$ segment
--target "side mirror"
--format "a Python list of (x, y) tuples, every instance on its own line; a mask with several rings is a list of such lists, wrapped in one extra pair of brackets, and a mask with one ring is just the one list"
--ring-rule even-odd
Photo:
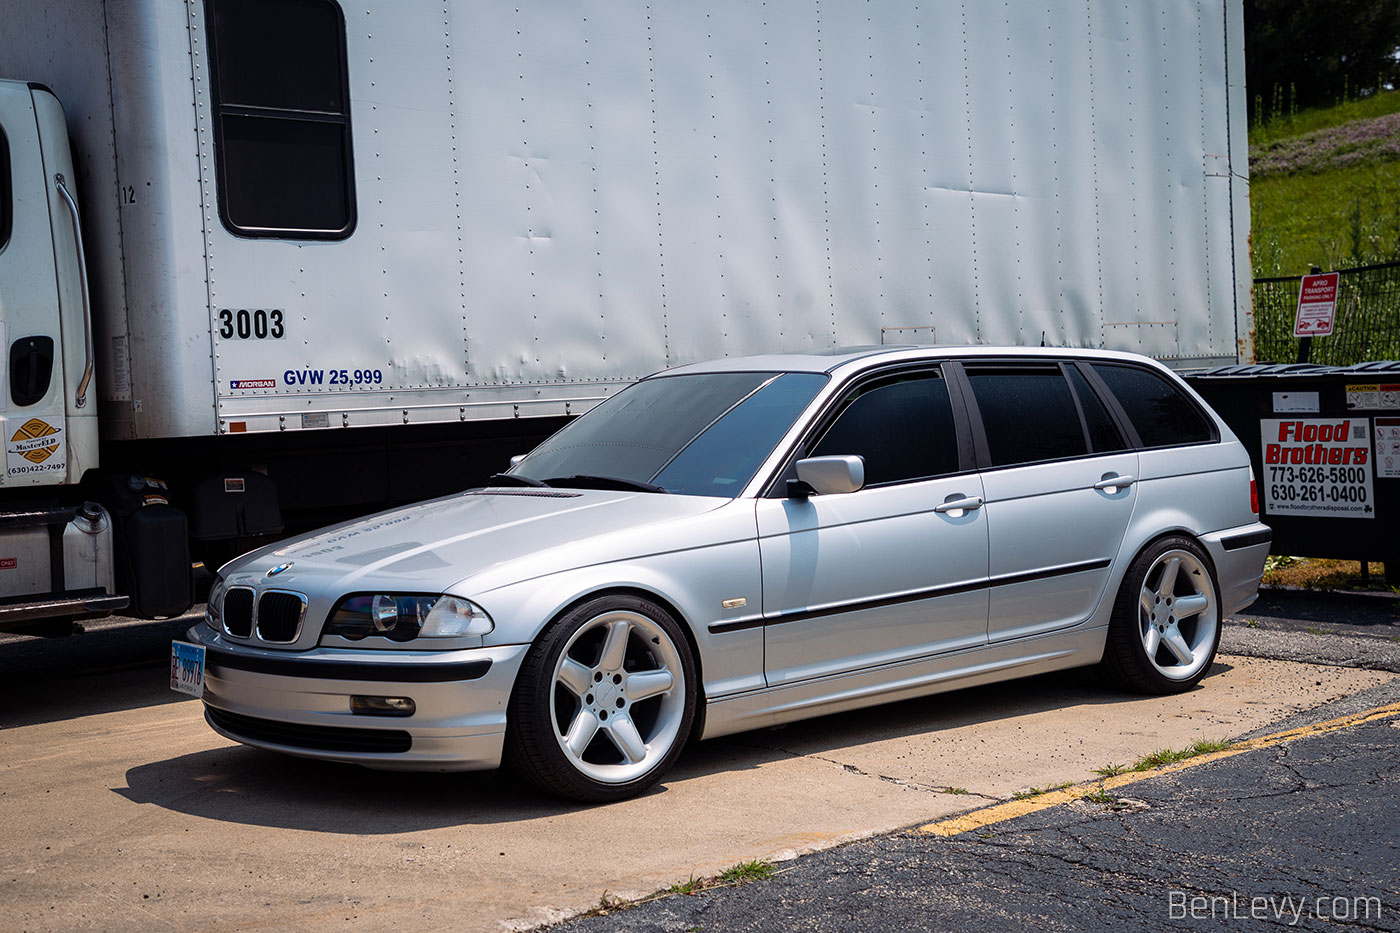
[(809, 490), (820, 494), (829, 495), (850, 493), (861, 490), (865, 483), (864, 463), (862, 457), (855, 455), (844, 455), (808, 458), (798, 461), (796, 467), (799, 485), (803, 485)]
[(527, 455), (523, 454), (515, 455), (510, 458), (509, 464), (511, 468), (513, 468), (523, 461)]

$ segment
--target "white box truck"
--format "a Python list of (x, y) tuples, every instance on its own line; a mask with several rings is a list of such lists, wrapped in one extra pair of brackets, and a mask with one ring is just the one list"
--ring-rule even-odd
[(0, 12), (0, 200), (0, 422), (7, 456), (0, 477), (0, 628), (58, 623), (121, 609), (151, 618), (181, 612), (191, 602), (190, 551), (213, 554), (282, 531), (470, 485), (567, 418), (657, 368), (723, 355), (881, 343), (1037, 344), (1134, 349), (1187, 368), (1248, 360), (1251, 332), (1241, 0), (1167, 0), (1151, 4), (1080, 0), (534, 0), (523, 5), (461, 0), (3, 0)]

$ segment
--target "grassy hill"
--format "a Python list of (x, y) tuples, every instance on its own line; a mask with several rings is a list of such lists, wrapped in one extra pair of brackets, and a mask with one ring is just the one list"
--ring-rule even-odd
[(1328, 270), (1400, 259), (1400, 91), (1387, 91), (1332, 107), (1289, 114), (1276, 112), (1271, 119), (1257, 119), (1249, 132), (1254, 276), (1258, 277), (1303, 274), (1314, 264)]

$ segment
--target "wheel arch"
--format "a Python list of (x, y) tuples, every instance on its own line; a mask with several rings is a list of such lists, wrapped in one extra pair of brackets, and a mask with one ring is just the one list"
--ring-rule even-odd
[[(1218, 602), (1221, 597), (1219, 575), (1213, 555), (1200, 534), (1179, 518), (1176, 522), (1163, 527), (1150, 528), (1147, 534), (1138, 536), (1133, 535), (1134, 526), (1129, 528), (1114, 559), (1114, 569), (1100, 597), (1093, 614), (1091, 624), (1104, 627), (1108, 625), (1121, 588), (1130, 569), (1141, 555), (1161, 540), (1172, 537), (1184, 537), (1194, 542), (1206, 554)], [(1142, 527), (1135, 520), (1134, 527)]]
[[(1218, 568), (1208, 543), (1190, 528), (1169, 527), (1156, 530), (1132, 550), (1124, 547), (1120, 553), (1123, 558), (1122, 569), (1111, 582), (1113, 590), (1105, 594), (1104, 604), (1108, 614), (1103, 655), (1098, 668), (1118, 686), (1138, 692), (1157, 695), (1182, 692), (1194, 688), (1209, 670), (1217, 651), (1224, 622), (1224, 605)], [(1193, 545), (1191, 549), (1204, 565), (1214, 603), (1214, 626), (1209, 656), (1197, 672), (1185, 674), (1179, 682), (1167, 675), (1149, 658), (1145, 662), (1137, 652), (1141, 648), (1137, 622), (1131, 623), (1131, 633), (1126, 632), (1128, 614), (1138, 619), (1137, 596), (1125, 589), (1129, 574), (1149, 557), (1155, 562), (1174, 549), (1181, 550), (1185, 544)], [(1151, 572), (1149, 564), (1142, 572)]]
[(1214, 556), (1201, 534), (1185, 526), (1160, 530), (1144, 540), (1129, 554), (1124, 555), (1123, 570), (1117, 580), (1119, 587), (1128, 568), (1151, 547), (1168, 538), (1177, 537), (1187, 538), (1199, 547), (1208, 562), (1213, 585), (1216, 590), (1217, 601), (1220, 597), (1219, 575)]
[(707, 709), (706, 694), (704, 687), (703, 661), (692, 623), (673, 600), (653, 589), (635, 584), (601, 584), (594, 588), (579, 594), (560, 608), (546, 620), (534, 637), (536, 641), (542, 632), (555, 622), (580, 606), (594, 599), (610, 596), (627, 596), (644, 599), (655, 603), (674, 619), (684, 635), (695, 666), (696, 678), (696, 702), (694, 718), (687, 742), (697, 739), (702, 733)]

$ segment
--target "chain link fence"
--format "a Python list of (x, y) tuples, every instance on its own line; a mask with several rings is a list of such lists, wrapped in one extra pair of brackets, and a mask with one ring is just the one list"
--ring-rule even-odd
[[(1400, 261), (1383, 264), (1340, 270), (1336, 315), (1332, 336), (1312, 338), (1310, 363), (1344, 366), (1371, 361), (1400, 359)], [(1255, 357), (1258, 362), (1295, 363), (1299, 356), (1299, 338), (1293, 337), (1293, 325), (1297, 309), (1301, 276), (1254, 279), (1255, 326)]]

